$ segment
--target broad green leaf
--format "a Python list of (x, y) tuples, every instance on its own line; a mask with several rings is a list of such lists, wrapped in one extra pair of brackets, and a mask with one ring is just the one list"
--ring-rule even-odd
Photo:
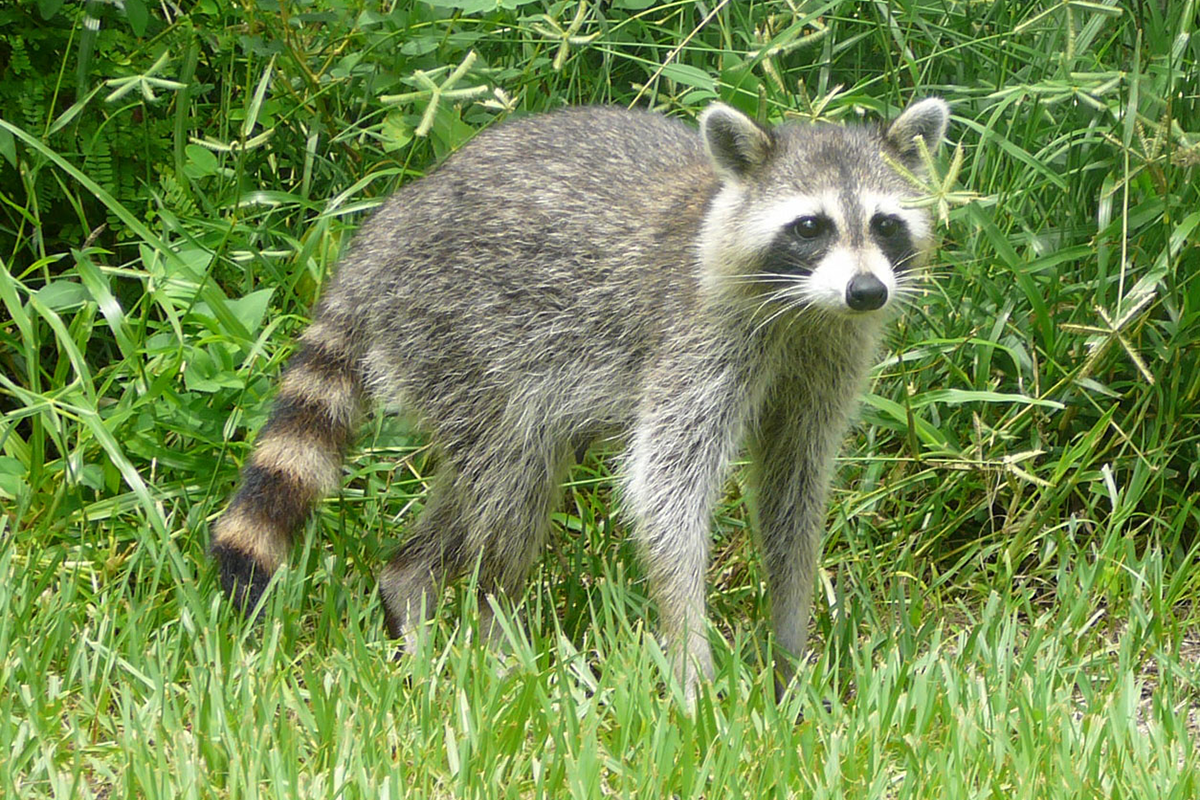
[(662, 74), (673, 81), (698, 88), (714, 91), (714, 78), (710, 73), (692, 66), (672, 62), (663, 67)]
[(76, 282), (62, 279), (50, 283), (35, 292), (35, 296), (47, 307), (57, 311), (77, 307), (91, 299), (85, 287)]
[(16, 154), (15, 141), (11, 133), (6, 130), (0, 129), (0, 156), (3, 156), (10, 166), (16, 167)]
[(189, 359), (184, 372), (185, 385), (189, 391), (212, 393), (224, 389), (241, 389), (245, 383), (238, 373), (216, 359), (208, 349), (196, 348)]
[(261, 325), (271, 297), (274, 293), (274, 288), (268, 288), (252, 292), (241, 298), (229, 301), (229, 307), (234, 316), (238, 319), (249, 333), (253, 334)]
[(472, 14), (487, 11), (495, 11), (498, 6), (498, 0), (421, 0), (425, 4), (433, 7), (459, 10), (464, 14)]
[(57, 14), (65, 0), (38, 0), (38, 10), (43, 20), (49, 20)]
[(127, 17), (131, 28), (136, 36), (140, 37), (144, 35), (149, 21), (149, 12), (143, 0), (124, 0), (124, 5)]
[(189, 144), (184, 148), (187, 159), (186, 171), (190, 177), (197, 178), (215, 174), (219, 171), (219, 162), (216, 156), (210, 149), (194, 144)]
[(397, 109), (389, 112), (384, 121), (381, 132), (385, 150), (389, 152), (402, 149), (408, 145), (413, 139), (413, 128), (408, 124), (402, 111)]

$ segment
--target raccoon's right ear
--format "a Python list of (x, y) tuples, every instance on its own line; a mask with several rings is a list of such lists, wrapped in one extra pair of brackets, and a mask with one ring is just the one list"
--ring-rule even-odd
[(713, 103), (706, 108), (699, 118), (701, 133), (707, 150), (719, 176), (726, 180), (744, 178), (753, 172), (766, 161), (773, 144), (772, 135), (744, 114), (722, 103)]
[(918, 140), (922, 141), (927, 151), (931, 154), (935, 153), (945, 136), (949, 122), (950, 112), (948, 104), (940, 98), (932, 97), (915, 103), (906, 109), (886, 130), (885, 138), (899, 155), (902, 163), (911, 170), (921, 171), (924, 165), (920, 152)]

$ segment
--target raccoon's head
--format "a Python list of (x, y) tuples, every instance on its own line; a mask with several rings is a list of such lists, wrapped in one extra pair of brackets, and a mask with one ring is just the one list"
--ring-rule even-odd
[(779, 306), (769, 317), (791, 308), (820, 310), (853, 317), (884, 310), (904, 287), (931, 245), (928, 215), (907, 203), (920, 192), (889, 163), (888, 158), (918, 174), (922, 169), (921, 142), (932, 154), (945, 134), (950, 111), (943, 100), (932, 98), (915, 103), (887, 127), (816, 125), (784, 125), (768, 130), (728, 106), (714, 103), (699, 118), (703, 139), (722, 186), (705, 219), (700, 248), (706, 288), (734, 292), (757, 299), (759, 308)]

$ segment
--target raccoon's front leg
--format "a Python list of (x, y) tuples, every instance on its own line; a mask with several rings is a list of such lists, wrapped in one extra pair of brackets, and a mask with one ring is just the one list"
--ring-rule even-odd
[(837, 445), (845, 430), (844, 414), (818, 404), (794, 402), (802, 394), (794, 394), (791, 403), (770, 403), (762, 412), (751, 444), (760, 544), (767, 572), (776, 652), (776, 691), (779, 695), (795, 675), (795, 664), (804, 654), (811, 603), (824, 528), (828, 488)]
[(706, 576), (709, 556), (711, 509), (736, 446), (742, 421), (732, 392), (712, 391), (706, 399), (697, 391), (687, 391), (671, 394), (644, 416), (633, 435), (628, 459), (627, 494), (638, 527), (637, 535), (650, 582), (651, 594), (659, 610), (660, 626), (677, 677), (684, 689), (687, 707), (693, 707), (699, 679), (713, 677), (711, 649), (707, 639)]

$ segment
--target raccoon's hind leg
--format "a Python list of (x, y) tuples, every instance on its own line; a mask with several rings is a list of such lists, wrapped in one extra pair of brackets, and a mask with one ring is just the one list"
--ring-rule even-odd
[(406, 543), (381, 573), (380, 586), (388, 629), (393, 637), (404, 638), (410, 650), (416, 627), (434, 611), (443, 586), (478, 567), (479, 590), (479, 631), (485, 638), (494, 641), (500, 632), (492, 627), (493, 614), (488, 596), (503, 601), (517, 597), (523, 588), (530, 568), (546, 543), (550, 515), (561, 493), (561, 482), (570, 464), (571, 442), (552, 440), (532, 432), (528, 437), (510, 428), (505, 435), (474, 445), (445, 478), (436, 482), (427, 507), (421, 512)]
[(269, 420), (260, 433), (248, 464), (243, 468), (239, 490), (214, 527), (209, 554), (217, 561), (222, 586), (240, 608), (247, 611), (257, 603), (273, 571), (286, 560), (294, 531), (304, 522), (314, 501), (337, 485), (343, 451), (353, 432), (362, 404), (362, 381), (356, 344), (347, 332), (350, 328), (326, 313), (301, 336), (302, 347), (289, 363)]
[(379, 586), (387, 630), (392, 637), (405, 640), (405, 649), (411, 651), (417, 627), (432, 614), (438, 605), (441, 587), (462, 572), (468, 559), (465, 551), (466, 531), (466, 518), (461, 508), (450, 476), (440, 475), (435, 480), (424, 509), (418, 515), (405, 542), (380, 573)]

